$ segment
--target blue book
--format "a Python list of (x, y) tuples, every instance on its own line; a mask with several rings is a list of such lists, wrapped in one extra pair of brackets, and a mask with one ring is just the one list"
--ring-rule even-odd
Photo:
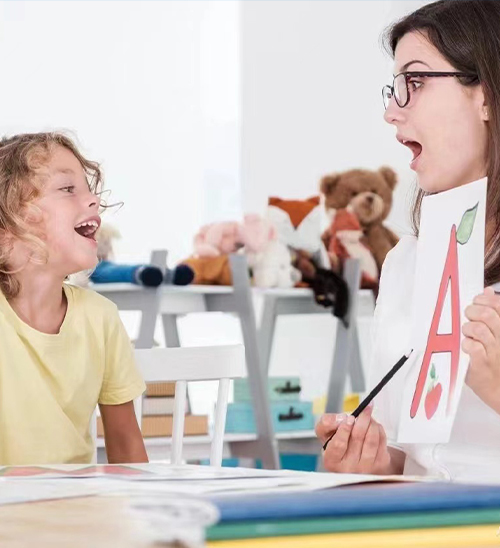
[(500, 486), (486, 486), (433, 482), (427, 483), (385, 483), (329, 489), (319, 491), (261, 495), (223, 496), (210, 497), (220, 510), (221, 518), (220, 523), (242, 521), (255, 521), (269, 519), (297, 519), (327, 517), (343, 517), (347, 516), (444, 510), (451, 510), (500, 508)]

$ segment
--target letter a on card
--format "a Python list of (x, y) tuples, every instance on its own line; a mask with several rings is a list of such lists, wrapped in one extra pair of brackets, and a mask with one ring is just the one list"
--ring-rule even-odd
[[(461, 340), (460, 333), (460, 312), (459, 281), (456, 228), (453, 224), (451, 232), (449, 246), (445, 266), (441, 280), (436, 306), (433, 315), (428, 340), (418, 378), (410, 412), (411, 419), (415, 417), (420, 405), (425, 385), (428, 378), (429, 369), (433, 355), (440, 353), (450, 353), (450, 375), (447, 406), (447, 413), (450, 413), (450, 405), (456, 388)], [(451, 293), (451, 333), (437, 333), (448, 289)], [(442, 394), (442, 386), (438, 384), (431, 387), (434, 391), (436, 386), (441, 387), (438, 394)], [(436, 379), (435, 369), (432, 378)], [(436, 402), (436, 407), (439, 403), (440, 396)], [(434, 415), (435, 409), (433, 413), (426, 413), (430, 415)]]
[(417, 247), (417, 259), (412, 306), (412, 339), (407, 346), (415, 350), (413, 359), (409, 360), (403, 393), (398, 433), (398, 443), (441, 443), (449, 440), (458, 407), (468, 365), (468, 357), (461, 349), (464, 310), (484, 288), (484, 236), (485, 228), (486, 178), (448, 191), (425, 197), (422, 203), (420, 230)]

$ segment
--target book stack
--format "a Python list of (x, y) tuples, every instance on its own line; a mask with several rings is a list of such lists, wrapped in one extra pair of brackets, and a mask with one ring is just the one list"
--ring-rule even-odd
[[(165, 382), (160, 382), (156, 383), (147, 383), (147, 387), (145, 395), (143, 399), (142, 416), (142, 423), (141, 427), (142, 433), (144, 438), (159, 437), (168, 437), (172, 436), (175, 389), (175, 383)], [(184, 424), (184, 435), (204, 435), (208, 434), (208, 415), (191, 415), (186, 407), (186, 412)], [(104, 432), (101, 417), (97, 418), (97, 433), (98, 437), (104, 437)]]

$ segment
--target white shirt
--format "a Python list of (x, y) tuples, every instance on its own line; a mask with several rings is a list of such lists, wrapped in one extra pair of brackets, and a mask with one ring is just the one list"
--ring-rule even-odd
[[(375, 399), (374, 418), (384, 426), (389, 445), (402, 450), (407, 454), (404, 474), (438, 476), (453, 480), (477, 482), (500, 482), (500, 416), (488, 406), (466, 385), (463, 389), (456, 417), (449, 442), (445, 444), (396, 444), (405, 374), (404, 365)], [(382, 269), (379, 294), (374, 319), (373, 360), (371, 368), (371, 387), (377, 383), (409, 348), (414, 278), (415, 274), (417, 239), (412, 236), (405, 236), (387, 256)]]

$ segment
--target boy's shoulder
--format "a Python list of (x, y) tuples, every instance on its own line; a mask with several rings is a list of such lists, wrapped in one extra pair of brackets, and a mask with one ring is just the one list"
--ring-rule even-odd
[(85, 288), (67, 283), (65, 285), (71, 293), (73, 300), (75, 304), (75, 308), (89, 312), (97, 317), (101, 316), (117, 315), (117, 306), (110, 300), (90, 288)]

